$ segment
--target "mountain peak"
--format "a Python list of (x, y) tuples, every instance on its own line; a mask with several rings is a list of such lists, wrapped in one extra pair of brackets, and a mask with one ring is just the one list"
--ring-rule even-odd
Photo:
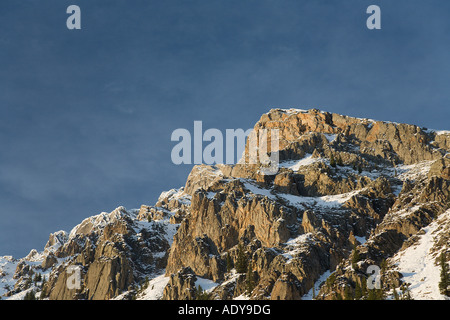
[[(30, 289), (43, 299), (193, 299), (201, 294), (213, 299), (312, 299), (314, 289), (315, 299), (350, 299), (373, 298), (371, 291), (361, 291), (364, 286), (372, 285), (369, 270), (379, 270), (381, 277), (376, 279), (384, 298), (393, 298), (397, 292), (408, 290), (414, 298), (447, 299), (439, 290), (436, 259), (443, 254), (447, 262), (450, 258), (448, 236), (450, 232), (449, 210), (450, 204), (450, 136), (448, 132), (425, 129), (414, 125), (345, 116), (316, 109), (275, 108), (262, 115), (253, 129), (279, 129), (279, 148), (271, 150), (279, 155), (279, 170), (270, 176), (261, 173), (261, 164), (223, 164), (194, 166), (184, 186), (161, 193), (156, 204), (129, 210), (123, 207), (87, 218), (68, 233), (61, 231), (51, 234), (43, 252), (33, 251), (23, 259), (1, 258), (1, 274), (9, 287), (0, 292), (10, 298), (21, 299)], [(75, 266), (82, 282), (76, 291), (68, 287), (67, 282)], [(36, 273), (42, 273), (47, 279), (45, 284), (38, 281), (32, 286), (28, 280)], [(205, 285), (205, 292), (198, 292), (197, 288), (200, 283)], [(419, 271), (417, 261), (423, 262)]]

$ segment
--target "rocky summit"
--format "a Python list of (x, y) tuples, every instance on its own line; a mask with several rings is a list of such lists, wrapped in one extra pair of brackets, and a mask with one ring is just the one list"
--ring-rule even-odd
[(111, 212), (87, 218), (69, 232), (59, 231), (51, 234), (42, 251), (33, 250), (24, 258), (0, 257), (0, 294), (3, 299), (219, 299), (296, 300), (363, 299), (449, 299), (450, 291), (448, 268), (450, 257), (450, 132), (432, 130), (413, 125), (351, 117), (317, 110), (273, 109), (261, 117), (253, 129), (278, 129), (280, 138), (278, 147), (279, 169), (275, 175), (261, 174), (262, 164), (195, 165), (187, 178), (185, 186), (162, 193), (156, 204), (130, 210), (120, 207)]

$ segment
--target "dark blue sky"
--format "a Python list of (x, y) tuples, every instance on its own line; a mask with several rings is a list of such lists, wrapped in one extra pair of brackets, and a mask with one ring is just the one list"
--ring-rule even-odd
[[(68, 231), (86, 217), (123, 205), (128, 208), (136, 208), (143, 204), (154, 204), (161, 191), (183, 185), (192, 166), (171, 164), (170, 152), (175, 143), (170, 141), (170, 135), (177, 127), (192, 130), (194, 120), (203, 120), (203, 128), (249, 128), (272, 107), (315, 108), (355, 116), (410, 123), (437, 129), (449, 129), (450, 77), (450, 3), (442, 1), (316, 0), (238, 0), (145, 1), (77, 0), (1, 0), (0, 8), (0, 255), (24, 256), (31, 248), (42, 249), (50, 233), (62, 229)], [(382, 30), (366, 29), (366, 8), (373, 3), (379, 5), (382, 13)], [(81, 7), (81, 30), (68, 30), (66, 9), (71, 3)]]

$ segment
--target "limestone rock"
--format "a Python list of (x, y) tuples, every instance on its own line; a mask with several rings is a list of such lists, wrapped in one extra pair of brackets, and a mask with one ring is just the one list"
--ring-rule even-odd
[(301, 288), (299, 283), (295, 276), (291, 273), (287, 273), (280, 276), (275, 283), (272, 290), (271, 297), (272, 300), (300, 300), (302, 295), (301, 293)]
[[(128, 290), (141, 281), (145, 274), (158, 271), (165, 267), (167, 257), (166, 253), (169, 248), (169, 243), (165, 236), (165, 229), (161, 228), (161, 224), (156, 222), (148, 222), (144, 225), (137, 220), (138, 212), (130, 213), (123, 206), (109, 213), (103, 213), (85, 220), (73, 230), (64, 243), (55, 251), (48, 254), (41, 263), (43, 268), (53, 268), (46, 285), (46, 293), (51, 300), (68, 299), (92, 299), (96, 300), (111, 299)], [(77, 290), (67, 287), (67, 281), (71, 275), (74, 267), (78, 268), (81, 286)], [(63, 264), (57, 264), (57, 257), (66, 259)]]
[(56, 264), (57, 263), (57, 259), (55, 255), (51, 252), (47, 255), (46, 255), (41, 265), (44, 270), (49, 268)]
[(163, 300), (191, 300), (195, 299), (195, 283), (197, 279), (193, 271), (189, 267), (185, 267), (180, 270), (176, 273), (171, 275), (170, 278), (169, 283), (165, 286), (163, 294)]

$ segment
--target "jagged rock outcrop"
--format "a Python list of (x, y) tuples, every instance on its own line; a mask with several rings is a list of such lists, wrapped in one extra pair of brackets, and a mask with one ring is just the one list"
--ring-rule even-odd
[(284, 273), (280, 275), (274, 284), (271, 294), (271, 299), (276, 300), (300, 300), (302, 296), (300, 293), (301, 291), (301, 285), (293, 274), (289, 272), (290, 273)]
[[(50, 235), (49, 241), (45, 247), (41, 264), (43, 271), (49, 268), (54, 267), (48, 274), (48, 279), (43, 285), (44, 297), (51, 299), (91, 299), (95, 300), (110, 299), (126, 291), (130, 290), (142, 281), (145, 275), (157, 272), (165, 267), (167, 257), (166, 253), (170, 245), (171, 239), (167, 239), (166, 230), (164, 224), (168, 224), (168, 220), (156, 222), (148, 221), (147, 217), (141, 221), (137, 218), (141, 212), (136, 210), (129, 212), (122, 206), (110, 213), (105, 213), (86, 219), (72, 230), (69, 235), (62, 233)], [(68, 284), (74, 276), (74, 272), (79, 272), (79, 286), (74, 288)]]
[(53, 252), (51, 252), (46, 255), (45, 255), (43, 260), (41, 264), (41, 265), (44, 270), (50, 268), (55, 265), (58, 261), (56, 257)]
[(181, 269), (175, 274), (171, 274), (170, 279), (168, 283), (164, 288), (163, 295), (163, 300), (194, 300), (196, 297), (196, 288), (195, 283), (197, 279), (194, 273), (190, 267), (186, 267)]

